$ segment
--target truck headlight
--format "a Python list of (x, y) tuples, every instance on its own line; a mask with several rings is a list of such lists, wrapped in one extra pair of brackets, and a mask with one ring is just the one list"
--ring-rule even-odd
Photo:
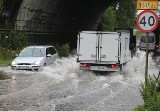
[(16, 65), (17, 64), (15, 60), (14, 62), (13, 60), (12, 65)]
[(40, 65), (41, 61), (36, 61), (32, 63), (34, 64), (32, 65)]

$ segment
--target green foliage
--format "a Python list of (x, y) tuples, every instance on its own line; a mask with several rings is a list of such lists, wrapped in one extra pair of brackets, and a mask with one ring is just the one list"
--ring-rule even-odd
[(25, 36), (24, 33), (16, 31), (10, 31), (12, 32), (5, 33), (1, 33), (0, 36), (0, 47), (1, 47), (11, 50), (15, 50), (13, 51), (21, 49), (23, 47), (27, 44), (27, 41)]
[(55, 46), (58, 52), (59, 57), (68, 57), (70, 54), (70, 48), (69, 43), (66, 43), (62, 45), (56, 44), (56, 46)]
[(105, 31), (113, 31), (116, 26), (116, 15), (113, 9), (113, 7), (109, 7), (105, 12), (102, 17), (100, 21), (100, 24), (99, 24), (102, 30)]
[(133, 28), (135, 25), (135, 20), (134, 20), (136, 12), (136, 0), (122, 0), (115, 2), (113, 5), (106, 10), (101, 19), (98, 27), (98, 30), (109, 31), (113, 31), (115, 27), (122, 28)]
[(10, 65), (12, 61), (12, 59), (8, 60), (6, 60), (0, 59), (0, 65)]
[(14, 58), (16, 54), (16, 51), (12, 51), (8, 49), (4, 48), (0, 48), (0, 59), (3, 60), (9, 60)]
[(160, 111), (160, 78), (159, 80), (160, 75), (160, 73), (158, 77), (153, 76), (155, 77), (149, 77), (147, 84), (142, 84), (141, 90), (141, 94), (144, 101), (144, 104), (140, 106), (139, 106), (134, 110), (137, 111)]
[(118, 2), (116, 6), (117, 9), (115, 10), (117, 17), (117, 27), (121, 27), (123, 28), (130, 27), (134, 27), (135, 23), (134, 18), (135, 18), (136, 8), (136, 0), (122, 0), (118, 1)]
[(138, 30), (134, 32), (134, 35), (136, 35), (137, 39), (140, 39), (141, 35), (141, 31)]
[(0, 33), (0, 64), (6, 64), (4, 63), (8, 64), (10, 61), (11, 60), (15, 57), (16, 53), (25, 46), (26, 46), (27, 42), (26, 38), (24, 34), (24, 33), (16, 31), (13, 31), (5, 33)]
[(137, 108), (134, 109), (134, 111), (149, 111), (145, 109), (143, 105), (138, 105)]

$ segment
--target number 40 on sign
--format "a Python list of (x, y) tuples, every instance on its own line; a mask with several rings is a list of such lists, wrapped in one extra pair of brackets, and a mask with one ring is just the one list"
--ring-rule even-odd
[(138, 16), (136, 22), (138, 28), (143, 32), (151, 32), (156, 29), (156, 28), (158, 24), (158, 17), (156, 13), (152, 11), (148, 10), (144, 10), (146, 11), (142, 11)]

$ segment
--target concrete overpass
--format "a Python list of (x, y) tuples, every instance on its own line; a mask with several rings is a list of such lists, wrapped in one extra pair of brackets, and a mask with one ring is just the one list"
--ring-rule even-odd
[[(77, 32), (81, 30), (96, 30), (99, 22), (100, 17), (109, 5), (110, 5), (117, 0), (3, 0), (3, 4), (1, 7), (1, 19), (0, 17), (1, 23), (3, 23), (0, 28), (13, 28), (17, 30), (20, 30), (35, 33), (50, 33), (51, 35), (50, 39), (51, 38), (56, 38), (52, 40), (63, 41), (68, 41), (72, 43), (75, 43)], [(29, 35), (29, 37), (35, 38), (34, 37), (34, 36)], [(39, 35), (36, 36), (39, 37)]]

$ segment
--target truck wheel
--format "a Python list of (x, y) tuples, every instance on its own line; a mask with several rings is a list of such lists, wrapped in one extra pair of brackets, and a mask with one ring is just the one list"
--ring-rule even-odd
[(38, 69), (34, 69), (34, 71), (38, 72), (40, 70)]
[(120, 72), (122, 72), (123, 65), (120, 65)]

